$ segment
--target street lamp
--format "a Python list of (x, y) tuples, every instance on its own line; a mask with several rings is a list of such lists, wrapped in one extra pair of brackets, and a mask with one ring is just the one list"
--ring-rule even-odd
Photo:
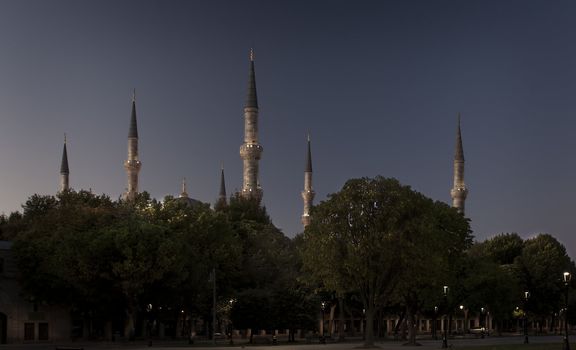
[(324, 321), (325, 313), (324, 315), (326, 303), (323, 300), (321, 303), (321, 325), (320, 329), (321, 333), (320, 338), (320, 343), (324, 343)]
[(464, 321), (462, 323), (462, 331), (464, 335), (467, 331), (467, 321), (468, 323), (467, 312), (469, 310), (465, 309), (464, 305), (460, 305), (459, 308), (462, 312), (464, 317)]
[[(447, 333), (448, 326), (449, 325), (445, 324), (444, 329), (442, 341), (442, 347), (440, 348), (448, 348), (447, 339), (448, 334)], [(443, 291), (444, 303), (447, 309), (448, 309), (448, 305), (447, 298), (449, 290), (448, 286), (443, 286)]]
[(569, 286), (571, 279), (571, 274), (568, 272), (564, 272), (563, 275), (563, 280), (565, 288), (565, 297), (564, 320), (564, 332), (565, 334), (563, 340), (563, 350), (570, 350), (570, 347), (568, 335), (568, 300)]
[(485, 336), (486, 320), (485, 311), (486, 313), (486, 311), (484, 307), (481, 307), (481, 318), (480, 322), (481, 332), (481, 336), (482, 340)]
[(233, 325), (231, 319), (231, 314), (233, 306), (236, 301), (233, 297), (229, 301), (229, 310), (228, 331), (229, 343), (230, 345), (234, 345), (233, 336)]
[(146, 307), (147, 314), (148, 318), (147, 326), (148, 346), (151, 347), (152, 345), (152, 337), (153, 317), (153, 313), (152, 315), (153, 306), (152, 304), (148, 304)]
[(367, 339), (366, 338), (366, 319), (366, 310), (367, 309), (363, 308), (362, 313), (363, 315), (362, 320), (362, 324), (363, 340)]
[(523, 316), (523, 326), (524, 340), (524, 344), (528, 344), (529, 342), (528, 336), (527, 317), (527, 312), (526, 310), (527, 304), (530, 294), (528, 291), (525, 291), (524, 294)]
[(433, 340), (437, 340), (437, 320), (438, 310), (438, 306), (434, 306), (434, 317), (432, 327), (432, 338)]

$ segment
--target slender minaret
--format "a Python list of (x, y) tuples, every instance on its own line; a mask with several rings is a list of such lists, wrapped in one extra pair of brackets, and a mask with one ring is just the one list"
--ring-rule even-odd
[(240, 155), (243, 161), (243, 179), (242, 196), (245, 198), (253, 198), (259, 201), (262, 199), (262, 191), (259, 181), (259, 162), (263, 148), (258, 142), (258, 107), (255, 76), (254, 65), (254, 53), (252, 49), (250, 51), (250, 61), (249, 78), (247, 98), (244, 108), (245, 130), (244, 142), (240, 148)]
[(465, 164), (462, 142), (461, 130), (460, 125), (460, 112), (458, 115), (458, 122), (456, 144), (454, 163), (453, 187), (451, 190), (451, 196), (453, 201), (452, 206), (456, 208), (460, 213), (465, 214), (465, 200), (467, 196), (468, 192), (464, 180), (464, 162)]
[(67, 145), (66, 134), (64, 134), (64, 143), (61, 163), (60, 174), (60, 192), (68, 191), (69, 189), (69, 169), (67, 153)]
[(136, 113), (135, 94), (134, 90), (132, 101), (131, 119), (128, 137), (128, 159), (123, 163), (127, 174), (128, 182), (127, 190), (124, 194), (124, 200), (133, 200), (138, 192), (138, 177), (141, 166), (138, 154), (138, 137)]
[(182, 183), (182, 187), (181, 192), (179, 196), (179, 198), (187, 198), (189, 197), (187, 191), (186, 178), (183, 178)]
[(227, 203), (227, 198), (225, 182), (224, 169), (223, 165), (221, 168), (220, 182), (220, 186), (219, 193), (218, 202), (224, 205), (228, 204)]
[(302, 223), (305, 229), (310, 222), (311, 218), (310, 214), (310, 210), (312, 206), (315, 193), (312, 187), (312, 161), (311, 156), (310, 137), (308, 134), (307, 143), (307, 151), (306, 164), (304, 174), (304, 190), (301, 192), (304, 204), (302, 219)]

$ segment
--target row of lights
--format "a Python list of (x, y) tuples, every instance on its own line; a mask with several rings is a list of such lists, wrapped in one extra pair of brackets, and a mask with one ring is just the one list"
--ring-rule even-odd
[[(571, 280), (571, 274), (568, 272), (563, 272), (563, 280), (565, 287), (565, 320), (564, 325), (565, 329), (563, 341), (563, 350), (570, 350), (568, 335), (568, 324), (567, 320), (568, 300), (568, 287)], [(527, 290), (524, 293), (524, 318), (523, 322), (524, 330), (524, 343), (527, 344), (528, 342), (527, 322), (527, 318), (525, 310), (526, 308), (526, 304), (529, 298), (530, 294)], [(442, 348), (448, 348), (447, 339), (447, 328), (449, 327), (444, 327), (444, 332), (442, 342)], [(443, 286), (443, 295), (446, 300), (449, 290), (449, 286)], [(327, 304), (323, 301), (321, 302), (322, 320), (324, 319), (324, 311)], [(152, 304), (148, 304), (146, 308), (149, 314), (152, 310)], [(229, 305), (232, 306), (236, 299), (229, 299)], [(438, 307), (434, 306), (435, 313), (439, 312), (438, 311)], [(460, 310), (464, 309), (464, 305), (459, 305)], [(482, 306), (481, 313), (484, 314), (485, 310)], [(184, 310), (181, 310), (181, 313), (184, 313)]]
[[(563, 350), (570, 350), (570, 347), (568, 335), (568, 318), (567, 318), (569, 286), (571, 280), (571, 276), (570, 272), (563, 272), (563, 281), (565, 288), (564, 328), (563, 345)], [(530, 295), (529, 291), (524, 291), (524, 308), (523, 323), (524, 343), (527, 344), (529, 343), (528, 337), (527, 324), (526, 305)], [(448, 348), (447, 337), (447, 328), (449, 327), (444, 327), (444, 331), (442, 341), (442, 348)], [(449, 290), (449, 286), (443, 286), (443, 295), (447, 304), (446, 300), (448, 295)], [(460, 305), (460, 310), (464, 309), (464, 305)], [(435, 306), (434, 310), (437, 312), (439, 308)], [(481, 308), (482, 315), (486, 309)]]

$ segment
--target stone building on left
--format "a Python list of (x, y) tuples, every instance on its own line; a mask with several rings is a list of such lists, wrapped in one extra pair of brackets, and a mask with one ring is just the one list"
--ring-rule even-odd
[(18, 281), (18, 271), (15, 258), (12, 249), (12, 242), (6, 241), (0, 241), (0, 344), (13, 343), (27, 343), (50, 342), (57, 340), (69, 339), (72, 331), (70, 314), (70, 310), (64, 307), (38, 303), (34, 300), (28, 300), (23, 297), (21, 285)]

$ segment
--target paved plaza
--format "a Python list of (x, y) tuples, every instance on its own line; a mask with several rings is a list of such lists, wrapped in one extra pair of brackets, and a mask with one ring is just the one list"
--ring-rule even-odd
[[(274, 345), (257, 345), (253, 346), (248, 344), (232, 346), (222, 343), (215, 346), (210, 343), (190, 345), (184, 342), (173, 341), (167, 342), (154, 342), (150, 348), (147, 344), (147, 342), (141, 341), (126, 343), (115, 343), (93, 342), (34, 344), (15, 344), (1, 345), (0, 350), (21, 350), (25, 349), (36, 350), (54, 350), (59, 348), (70, 350), (74, 349), (95, 350), (111, 350), (115, 349), (132, 350), (143, 350), (147, 349), (166, 350), (189, 349), (209, 349), (216, 350), (245, 349), (268, 350), (324, 350), (333, 349), (350, 350), (359, 348), (362, 344), (360, 340), (340, 343), (316, 344), (307, 344), (303, 343)], [(489, 337), (482, 339), (450, 339), (449, 344), (456, 349), (463, 346), (482, 346), (506, 344), (523, 344), (523, 337), (519, 336), (511, 336), (509, 337)], [(441, 340), (419, 340), (421, 346), (414, 347), (402, 345), (405, 343), (398, 341), (379, 341), (375, 343), (381, 350), (404, 349), (440, 349), (441, 345)], [(530, 343), (556, 343), (561, 344), (562, 336), (539, 336), (530, 338)]]

